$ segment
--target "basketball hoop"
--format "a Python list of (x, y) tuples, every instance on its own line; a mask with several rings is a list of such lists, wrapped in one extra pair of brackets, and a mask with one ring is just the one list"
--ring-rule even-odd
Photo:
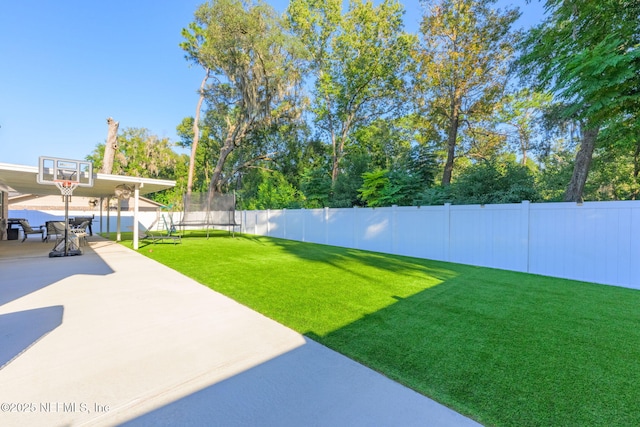
[(53, 250), (49, 253), (49, 257), (56, 257), (78, 255), (82, 255), (82, 251), (79, 247), (76, 240), (73, 239), (74, 235), (69, 228), (69, 205), (74, 190), (78, 187), (93, 187), (93, 167), (92, 163), (88, 161), (65, 159), (53, 157), (40, 156), (37, 179), (38, 183), (44, 185), (54, 185), (60, 190), (65, 207), (65, 227), (64, 238), (58, 240)]
[(72, 196), (73, 192), (78, 186), (79, 183), (75, 181), (63, 180), (54, 180), (55, 185), (56, 185), (61, 192), (62, 196)]

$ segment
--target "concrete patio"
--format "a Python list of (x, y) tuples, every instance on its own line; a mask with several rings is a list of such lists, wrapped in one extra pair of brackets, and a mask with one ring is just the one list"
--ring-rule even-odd
[(47, 255), (53, 245), (32, 237), (25, 242), (0, 240), (0, 426), (177, 426), (471, 426), (479, 424), (267, 318), (130, 249), (94, 236), (82, 256), (49, 259)]

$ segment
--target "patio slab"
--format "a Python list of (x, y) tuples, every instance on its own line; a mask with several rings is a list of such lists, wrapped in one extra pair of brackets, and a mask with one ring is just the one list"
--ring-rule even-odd
[(127, 248), (94, 236), (82, 256), (49, 259), (47, 255), (52, 245), (32, 239), (24, 243), (17, 241), (0, 241), (0, 425), (97, 426), (221, 425), (228, 426), (359, 426), (398, 425), (409, 426), (478, 426), (475, 422), (423, 396), (170, 269)]

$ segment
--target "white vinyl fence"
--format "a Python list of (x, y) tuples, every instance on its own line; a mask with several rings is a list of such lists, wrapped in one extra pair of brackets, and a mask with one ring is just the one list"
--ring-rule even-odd
[[(413, 207), (278, 210), (244, 211), (235, 213), (242, 223), (241, 231), (245, 233), (445, 261), (503, 269), (640, 289), (640, 205), (640, 201), (617, 202), (553, 203), (536, 204), (525, 202), (519, 204)], [(11, 210), (8, 216), (27, 218), (33, 226), (64, 218), (64, 211)], [(160, 214), (155, 212), (139, 212), (140, 222), (147, 228), (157, 228)], [(131, 231), (133, 221), (132, 212), (122, 212), (121, 231)], [(93, 224), (93, 232), (107, 231), (107, 218), (96, 215)], [(109, 221), (109, 231), (116, 232), (116, 217), (114, 212)], [(88, 212), (70, 212), (70, 216), (86, 216)], [(180, 217), (180, 213), (174, 213), (174, 220)]]
[(246, 233), (395, 254), (538, 274), (640, 289), (640, 276), (637, 265), (640, 258), (640, 201), (618, 202), (552, 203), (533, 204), (525, 201), (520, 204), (412, 207), (242, 211), (242, 231)]

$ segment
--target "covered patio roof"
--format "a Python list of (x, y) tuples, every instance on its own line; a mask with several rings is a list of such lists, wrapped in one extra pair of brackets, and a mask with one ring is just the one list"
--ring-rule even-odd
[[(79, 187), (74, 190), (74, 196), (96, 197), (96, 198), (113, 196), (115, 192), (115, 187), (122, 184), (126, 184), (134, 188), (138, 188), (141, 195), (149, 194), (170, 188), (175, 186), (175, 181), (97, 173), (94, 178), (94, 187)], [(25, 194), (50, 195), (60, 195), (60, 190), (54, 185), (45, 185), (37, 183), (38, 167), (0, 163), (0, 191), (13, 191)]]
[[(77, 187), (72, 194), (78, 196), (101, 198), (114, 196), (117, 185), (125, 184), (133, 188), (134, 210), (133, 241), (133, 248), (138, 250), (139, 244), (138, 218), (139, 200), (140, 195), (148, 194), (174, 187), (176, 181), (97, 173), (94, 177), (92, 187)], [(38, 167), (12, 164), (0, 163), (0, 191), (8, 192), (13, 191), (24, 194), (49, 195), (59, 195), (60, 191), (56, 186), (37, 183)], [(120, 215), (120, 208), (117, 213)]]

